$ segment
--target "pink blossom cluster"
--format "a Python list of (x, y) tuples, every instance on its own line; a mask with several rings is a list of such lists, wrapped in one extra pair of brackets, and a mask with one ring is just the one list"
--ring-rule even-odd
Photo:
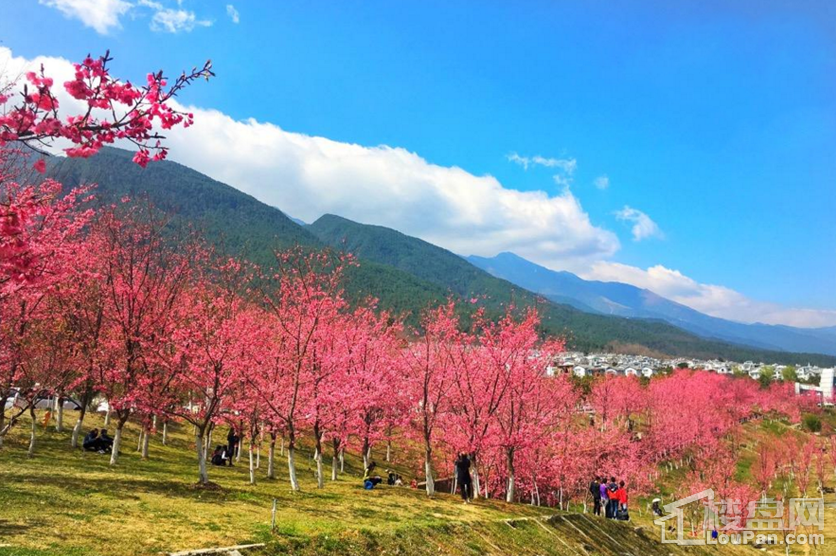
[[(198, 78), (212, 77), (211, 63), (207, 62), (203, 67), (181, 75), (169, 86), (162, 72), (148, 73), (144, 86), (139, 86), (113, 78), (107, 66), (112, 59), (107, 54), (95, 59), (89, 56), (80, 63), (74, 64), (75, 71), (73, 79), (63, 84), (64, 89), (73, 98), (84, 102), (87, 108), (78, 114), (63, 115), (59, 113), (59, 103), (53, 91), (53, 79), (47, 76), (42, 65), (39, 72), (27, 72), (18, 103), (8, 108), (0, 116), (0, 147), (13, 143), (22, 143), (34, 148), (45, 145), (58, 138), (69, 140), (74, 145), (65, 149), (67, 156), (85, 158), (93, 155), (103, 146), (126, 140), (138, 149), (133, 161), (143, 167), (153, 160), (164, 160), (168, 149), (161, 143), (164, 138), (156, 129), (168, 130), (180, 125), (187, 127), (193, 124), (193, 114), (176, 109), (171, 102), (178, 92)], [(0, 107), (5, 107), (12, 100), (10, 83), (0, 93)]]

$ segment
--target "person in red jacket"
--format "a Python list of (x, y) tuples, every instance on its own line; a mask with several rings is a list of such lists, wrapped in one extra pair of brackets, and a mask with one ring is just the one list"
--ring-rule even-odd
[(616, 491), (616, 495), (618, 502), (619, 506), (619, 510), (618, 515), (620, 519), (629, 520), (627, 509), (628, 505), (628, 497), (627, 492), (624, 480), (620, 481), (618, 490)]

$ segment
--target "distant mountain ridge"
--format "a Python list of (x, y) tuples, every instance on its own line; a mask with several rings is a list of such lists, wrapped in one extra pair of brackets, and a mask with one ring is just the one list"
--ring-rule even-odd
[[(720, 357), (741, 361), (749, 359), (773, 362), (836, 364), (836, 357), (814, 354), (795, 354), (761, 350), (737, 344), (705, 339), (659, 320), (631, 319), (586, 312), (567, 305), (556, 303), (488, 273), (461, 257), (439, 247), (386, 228), (365, 225), (335, 216), (326, 216), (309, 226), (299, 225), (277, 208), (271, 207), (236, 189), (179, 164), (167, 161), (151, 164), (144, 170), (132, 163), (126, 151), (106, 148), (90, 159), (50, 158), (47, 173), (70, 187), (84, 183), (97, 183), (96, 194), (100, 202), (113, 203), (125, 196), (145, 199), (170, 214), (173, 225), (186, 226), (201, 231), (209, 242), (222, 246), (225, 252), (263, 264), (274, 261), (274, 251), (297, 244), (316, 250), (328, 246), (353, 252), (361, 264), (348, 270), (346, 296), (352, 301), (374, 296), (380, 308), (407, 315), (410, 324), (417, 324), (417, 317), (426, 307), (443, 302), (449, 295), (465, 302), (458, 305), (465, 319), (477, 307), (485, 307), (491, 317), (497, 316), (512, 302), (518, 307), (537, 305), (541, 312), (543, 333), (565, 335), (571, 348), (586, 351), (610, 349), (624, 352), (707, 358)], [(473, 297), (480, 299), (477, 304), (466, 303)]]
[(585, 280), (569, 272), (551, 270), (531, 262), (512, 253), (501, 253), (495, 257), (489, 258), (474, 256), (467, 257), (468, 261), (494, 275), (560, 303), (567, 303), (582, 310), (631, 318), (660, 319), (705, 338), (710, 338), (767, 349), (797, 352), (815, 352), (836, 355), (836, 327), (816, 329), (806, 329), (780, 325), (746, 324), (706, 315), (686, 306), (662, 297), (649, 290), (622, 283)]

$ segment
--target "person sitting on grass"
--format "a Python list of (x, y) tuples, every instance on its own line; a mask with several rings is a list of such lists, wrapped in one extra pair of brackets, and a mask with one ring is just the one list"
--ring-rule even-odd
[(365, 470), (363, 478), (364, 486), (365, 490), (370, 490), (382, 482), (382, 478), (379, 476), (373, 474), (376, 468), (376, 464), (373, 460)]
[(652, 512), (654, 516), (660, 517), (664, 517), (663, 511), (661, 507), (661, 502), (662, 502), (660, 498), (654, 498), (652, 501)]
[(83, 440), (83, 450), (93, 452), (98, 452), (102, 453), (104, 451), (101, 446), (101, 440), (99, 437), (99, 430), (94, 428), (86, 434)]
[(103, 450), (108, 451), (112, 450), (114, 439), (108, 435), (107, 429), (102, 429), (99, 437), (100, 445)]
[(211, 459), (211, 464), (218, 466), (226, 466), (226, 452), (223, 446), (217, 445)]

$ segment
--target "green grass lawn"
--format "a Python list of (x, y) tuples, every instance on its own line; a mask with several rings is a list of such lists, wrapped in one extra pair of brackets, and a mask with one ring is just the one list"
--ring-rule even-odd
[[(397, 554), (408, 556), (447, 554), (463, 555), (494, 554), (567, 555), (618, 554), (666, 556), (712, 552), (658, 544), (658, 532), (638, 500), (634, 501), (631, 523), (614, 522), (527, 505), (480, 500), (465, 506), (458, 497), (441, 493), (430, 500), (422, 490), (383, 486), (366, 492), (359, 481), (360, 461), (349, 454), (344, 475), (317, 490), (310, 451), (303, 450), (296, 456), (302, 492), (290, 492), (285, 459), (277, 458), (278, 480), (266, 480), (266, 450), (262, 456), (257, 485), (249, 485), (245, 455), (234, 468), (210, 467), (210, 479), (221, 487), (216, 490), (194, 488), (197, 470), (188, 427), (173, 427), (166, 447), (156, 435), (152, 440), (149, 460), (143, 462), (136, 450), (138, 428), (128, 424), (119, 465), (110, 468), (108, 456), (69, 448), (70, 431), (58, 433), (38, 427), (39, 438), (35, 456), (27, 459), (28, 423), (24, 423), (10, 435), (0, 453), (0, 556), (127, 556), (159, 554), (172, 551), (252, 543), (267, 543), (257, 555), (292, 554)], [(279, 503), (275, 534), (270, 531), (271, 507), (274, 499)], [(754, 554), (752, 548), (724, 547), (724, 554)], [(93, 417), (84, 427), (101, 426), (101, 417)], [(386, 468), (381, 456), (375, 455), (381, 468)]]
[[(379, 487), (371, 491), (364, 490), (358, 477), (360, 462), (350, 455), (346, 462), (346, 473), (334, 482), (328, 481), (324, 489), (317, 489), (310, 452), (303, 450), (296, 456), (302, 492), (293, 493), (288, 486), (286, 460), (277, 457), (278, 479), (266, 480), (266, 453), (262, 455), (257, 485), (249, 485), (245, 454), (234, 468), (210, 466), (210, 479), (222, 488), (218, 490), (195, 489), (196, 467), (194, 452), (181, 426), (170, 432), (168, 446), (161, 446), (159, 435), (152, 439), (150, 458), (144, 462), (135, 451), (138, 429), (128, 424), (119, 465), (110, 468), (108, 456), (69, 448), (70, 432), (58, 433), (38, 427), (39, 440), (34, 458), (26, 458), (28, 423), (23, 423), (7, 440), (0, 453), (0, 543), (28, 549), (0, 547), (0, 554), (110, 554), (133, 555), (271, 540), (270, 527), (272, 499), (278, 500), (277, 533), (290, 547), (337, 538), (349, 532), (360, 535), (399, 532), (549, 513), (546, 509), (490, 501), (465, 506), (457, 498), (443, 494), (429, 500), (424, 492), (403, 487)], [(86, 422), (86, 429), (102, 423), (99, 417)]]

